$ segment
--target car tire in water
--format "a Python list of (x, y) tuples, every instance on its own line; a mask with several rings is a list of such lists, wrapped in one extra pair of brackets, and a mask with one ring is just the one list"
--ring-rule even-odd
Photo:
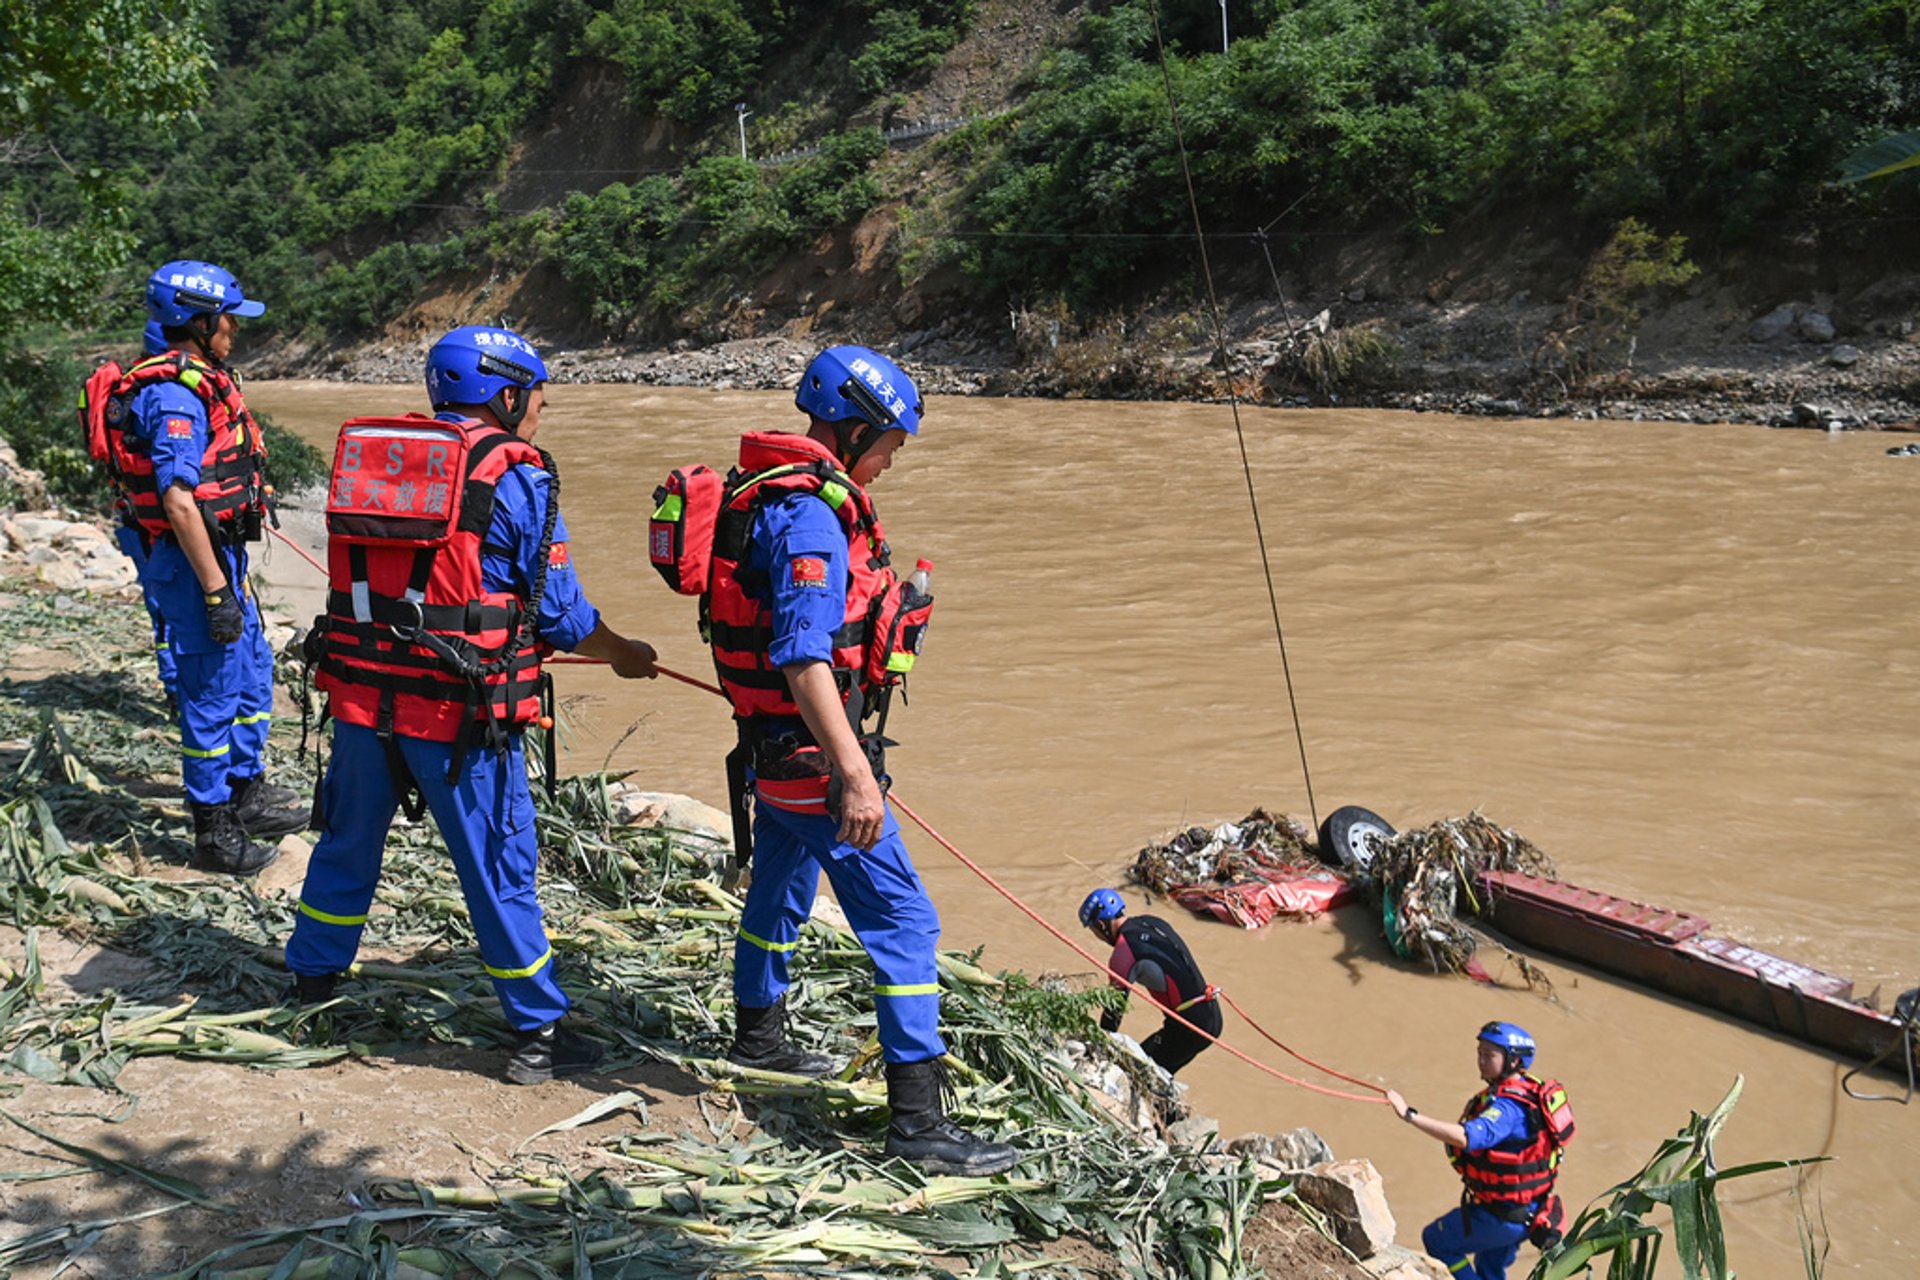
[(1324, 862), (1359, 878), (1366, 878), (1373, 852), (1368, 842), (1369, 835), (1385, 839), (1397, 834), (1395, 828), (1383, 818), (1364, 807), (1350, 805), (1340, 807), (1327, 815), (1319, 830), (1319, 855)]

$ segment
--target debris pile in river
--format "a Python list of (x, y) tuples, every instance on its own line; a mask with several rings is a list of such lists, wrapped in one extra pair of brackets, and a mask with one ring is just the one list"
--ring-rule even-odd
[(1276, 817), (1259, 808), (1237, 823), (1225, 823), (1211, 830), (1196, 825), (1174, 834), (1163, 843), (1146, 845), (1138, 854), (1131, 874), (1134, 882), (1165, 894), (1182, 885), (1239, 883), (1259, 877), (1263, 872), (1290, 872), (1318, 867), (1307, 828), (1296, 820), (1283, 815)]
[[(1528, 840), (1475, 811), (1464, 817), (1446, 819), (1375, 842), (1370, 891), (1381, 909), (1387, 940), (1402, 958), (1420, 957), (1436, 972), (1478, 973), (1476, 953), (1484, 936), (1459, 918), (1463, 913), (1478, 915), (1482, 907), (1475, 886), (1481, 873), (1488, 870), (1517, 871), (1549, 879), (1557, 878), (1552, 860)], [(1502, 948), (1530, 986), (1547, 987), (1547, 977), (1522, 956)]]
[(1130, 882), (1167, 896), (1187, 908), (1249, 929), (1263, 925), (1277, 915), (1312, 915), (1324, 911), (1351, 894), (1345, 879), (1318, 860), (1309, 829), (1296, 819), (1256, 809), (1244, 819), (1212, 828), (1190, 827), (1140, 850), (1129, 872)]
[[(1130, 870), (1129, 880), (1195, 911), (1247, 928), (1262, 926), (1278, 915), (1311, 916), (1365, 893), (1381, 912), (1385, 934), (1398, 956), (1421, 959), (1435, 971), (1487, 976), (1476, 956), (1485, 937), (1460, 917), (1478, 915), (1477, 876), (1485, 870), (1512, 870), (1555, 879), (1553, 862), (1530, 841), (1476, 812), (1391, 836), (1366, 834), (1371, 853), (1363, 876), (1325, 865), (1319, 845), (1300, 821), (1257, 809), (1241, 821), (1212, 828), (1193, 826), (1140, 850)], [(1551, 989), (1545, 974), (1522, 956), (1500, 948), (1530, 987)]]

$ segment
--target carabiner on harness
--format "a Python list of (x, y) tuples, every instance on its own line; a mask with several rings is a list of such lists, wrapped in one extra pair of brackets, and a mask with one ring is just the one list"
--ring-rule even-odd
[(424, 630), (424, 608), (420, 601), (401, 597), (393, 602), (399, 606), (410, 607), (413, 611), (413, 620), (410, 626), (391, 621), (386, 623), (389, 630), (397, 639), (407, 643), (421, 643)]

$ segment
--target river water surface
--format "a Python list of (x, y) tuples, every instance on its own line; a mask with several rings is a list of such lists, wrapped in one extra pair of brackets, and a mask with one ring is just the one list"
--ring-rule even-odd
[[(1538, 843), (1572, 882), (1705, 915), (1719, 932), (1894, 993), (1920, 983), (1914, 843), (1920, 714), (1920, 461), (1885, 457), (1886, 437), (1676, 424), (1491, 421), (1394, 413), (1242, 410), (1310, 771), (1304, 775), (1228, 407), (942, 398), (874, 492), (899, 562), (935, 561), (936, 625), (891, 729), (900, 795), (1039, 912), (1070, 930), (1088, 889), (1120, 882), (1135, 850), (1173, 828), (1240, 818), (1257, 805), (1307, 818), (1340, 805), (1363, 803), (1404, 829), (1478, 809)], [(1472, 1032), (1491, 1017), (1523, 1023), (1542, 1045), (1539, 1066), (1568, 1084), (1581, 1126), (1560, 1186), (1574, 1209), (1636, 1170), (1658, 1144), (1745, 1075), (1745, 1095), (1719, 1146), (1722, 1166), (1775, 1157), (1832, 1156), (1807, 1180), (1805, 1205), (1833, 1240), (1829, 1275), (1920, 1274), (1920, 1107), (1849, 1100), (1832, 1056), (1547, 957), (1558, 1000), (1436, 976), (1393, 960), (1364, 910), (1246, 933), (1161, 904), (1206, 971), (1266, 1027), (1314, 1059), (1400, 1088), (1421, 1110), (1450, 1116), (1476, 1085)], [(654, 642), (667, 666), (710, 679), (689, 598), (672, 595), (645, 563), (651, 490), (672, 466), (699, 461), (724, 471), (740, 429), (799, 425), (788, 396), (591, 385), (555, 387), (538, 442), (556, 455), (579, 573), (612, 626)], [(640, 684), (561, 667), (573, 768), (630, 768), (637, 783), (722, 804), (729, 721), (720, 700), (670, 681)], [(1325, 1098), (1272, 1080), (1216, 1050), (1184, 1071), (1197, 1111), (1220, 1118), (1226, 1136), (1306, 1125), (1383, 1170), (1406, 1245), (1459, 1191), (1440, 1149), (1377, 1107)], [(953, 947), (985, 946), (988, 966), (1080, 972), (1089, 968), (902, 820)], [(1772, 1174), (1724, 1186), (1733, 1264), (1747, 1278), (1800, 1276), (1792, 1179)], [(249, 400), (327, 451), (342, 417), (423, 407), (418, 388), (261, 381)], [(1285, 1060), (1228, 1011), (1227, 1039), (1284, 1069)], [(1126, 1029), (1143, 1038), (1158, 1020), (1136, 1007)], [(307, 573), (283, 553), (275, 577)]]

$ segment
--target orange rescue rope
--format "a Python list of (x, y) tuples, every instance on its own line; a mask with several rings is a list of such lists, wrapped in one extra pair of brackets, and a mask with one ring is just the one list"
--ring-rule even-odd
[[(889, 800), (928, 835), (1019, 910), (1060, 941), (1101, 970), (1106, 972), (1106, 964), (1029, 907), (1018, 897), (929, 825), (894, 790), (889, 792)], [(1364, 1102), (1375, 1102), (1383, 1099), (1333, 1089), (1291, 1076), (1250, 1056), (1224, 1040), (1201, 1029), (1180, 1014), (1162, 1007), (1165, 1014), (1247, 1064), (1280, 1080), (1326, 1096)], [(1270, 1036), (1266, 1037), (1302, 1062), (1328, 1074), (1383, 1095), (1386, 1088), (1329, 1069), (1295, 1052)], [(1137, 984), (1127, 983), (1128, 988), (1151, 1001), (1151, 994)], [(1245, 1018), (1244, 1012), (1227, 996), (1230, 1005)]]
[[(925, 821), (894, 789), (887, 794), (890, 801), (925, 833), (1007, 901), (1051, 935), (1104, 973), (1107, 964), (1035, 911)], [(1285, 1073), (1254, 1058), (1219, 1037), (1207, 1033), (1179, 1013), (1161, 1006), (1165, 1015), (1254, 1068), (1287, 1083), (1330, 1097), (1363, 1102), (1384, 1102), (1384, 1097), (1374, 1097), (1329, 1088)], [(1382, 1086), (1344, 1074), (1304, 1056), (1260, 1027), (1224, 989), (1218, 993), (1260, 1035), (1305, 1065), (1381, 1096), (1387, 1090)], [(664, 676), (724, 697), (720, 688), (655, 663), (656, 670)], [(547, 661), (602, 665), (601, 658), (555, 657)], [(1151, 1002), (1153, 994), (1136, 983), (1126, 983), (1129, 990)]]
[(324, 575), (328, 573), (327, 568), (317, 560), (295, 541), (273, 526), (267, 525), (267, 531), (291, 549), (314, 568)]

